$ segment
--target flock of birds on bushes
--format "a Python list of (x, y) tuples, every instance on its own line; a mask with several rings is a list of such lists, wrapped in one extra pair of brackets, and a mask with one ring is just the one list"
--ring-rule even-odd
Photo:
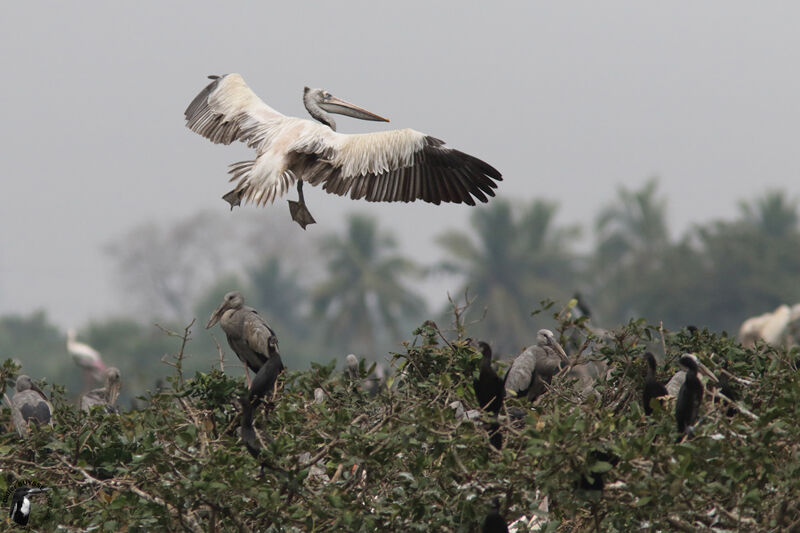
[[(298, 201), (289, 201), (290, 215), (304, 229), (315, 221), (304, 202), (303, 183), (319, 186), (328, 193), (376, 202), (411, 202), (419, 200), (437, 205), (443, 202), (475, 204), (475, 200), (486, 203), (503, 177), (494, 167), (477, 158), (446, 146), (443, 140), (409, 129), (351, 135), (338, 133), (331, 112), (365, 120), (389, 121), (320, 89), (304, 88), (303, 103), (315, 121), (285, 116), (267, 105), (246, 85), (241, 75), (209, 76), (213, 81), (196, 96), (184, 113), (188, 128), (215, 143), (243, 142), (256, 151), (256, 159), (230, 164), (229, 173), (236, 186), (222, 197), (232, 208), (246, 202), (265, 205), (286, 194), (292, 185), (297, 185)], [(490, 345), (480, 340), (472, 344), (482, 355), (478, 375), (473, 384), (478, 404), (495, 420), (489, 424), (490, 445), (501, 449), (504, 440), (497, 419), (508, 394), (534, 401), (547, 392), (554, 376), (566, 370), (590, 394), (593, 380), (609, 370), (600, 363), (573, 364), (551, 330), (540, 329), (534, 343), (515, 357), (502, 379), (496, 372)], [(258, 459), (262, 449), (253, 425), (253, 417), (260, 400), (271, 395), (283, 367), (277, 336), (257, 310), (247, 307), (240, 292), (229, 292), (210, 317), (207, 329), (219, 323), (232, 349), (245, 366), (249, 392), (239, 400), (242, 408), (240, 437), (248, 451)], [(705, 392), (699, 374), (706, 375), (719, 398), (737, 410), (732, 374), (713, 375), (693, 354), (683, 354), (678, 361), (683, 368), (666, 384), (656, 381), (656, 356), (645, 352), (647, 374), (641, 394), (642, 409), (648, 415), (669, 396), (675, 398), (674, 413), (678, 440), (691, 438)], [(68, 332), (67, 349), (84, 372), (86, 386), (93, 380), (104, 381), (106, 385), (81, 395), (80, 406), (85, 412), (97, 408), (111, 415), (117, 413), (116, 401), (122, 384), (119, 369), (105, 366), (98, 352), (75, 338), (74, 332)], [(16, 429), (22, 438), (28, 436), (30, 424), (51, 424), (52, 409), (44, 392), (25, 374), (16, 380), (16, 392), (8, 402)], [(740, 333), (743, 343), (752, 344), (758, 338), (773, 344), (786, 342), (800, 331), (800, 306), (782, 306), (774, 312), (746, 321)], [(26, 525), (31, 511), (30, 497), (48, 488), (18, 487), (11, 500), (10, 516), (17, 524)], [(509, 531), (496, 505), (483, 524), (483, 531)], [(458, 401), (453, 406), (457, 417), (476, 419), (480, 412), (466, 411)], [(581, 481), (587, 489), (603, 488), (601, 474)], [(352, 354), (346, 360), (347, 372), (356, 377), (359, 360)], [(597, 450), (598, 460), (614, 463), (613, 455)], [(522, 418), (527, 414), (511, 408), (509, 416)], [(251, 382), (249, 371), (256, 373)]]
[[(491, 346), (483, 341), (466, 340), (481, 356), (478, 373), (472, 384), (480, 410), (465, 410), (460, 400), (452, 403), (456, 418), (478, 420), (483, 410), (493, 420), (486, 424), (490, 445), (499, 450), (503, 445), (502, 429), (497, 420), (508, 396), (526, 399), (532, 403), (548, 392), (553, 377), (564, 371), (578, 383), (579, 394), (591, 394), (594, 380), (610, 370), (605, 362), (593, 360), (581, 364), (572, 361), (551, 330), (542, 329), (537, 332), (535, 344), (527, 347), (513, 359), (502, 378), (495, 369)], [(247, 306), (241, 293), (235, 291), (227, 293), (206, 324), (207, 330), (219, 323), (225, 333), (229, 346), (244, 365), (249, 392), (240, 399), (241, 411), (240, 436), (246, 449), (258, 460), (262, 447), (253, 425), (254, 412), (261, 400), (272, 396), (278, 377), (284, 369), (276, 333), (256, 310)], [(681, 368), (666, 384), (656, 380), (657, 358), (649, 351), (643, 354), (646, 372), (640, 398), (644, 414), (649, 417), (655, 409), (665, 409), (665, 403), (673, 400), (677, 442), (692, 437), (703, 400), (705, 387), (699, 376), (704, 375), (714, 393), (714, 402), (722, 402), (730, 417), (743, 407), (737, 404), (738, 394), (733, 382), (741, 380), (723, 369), (716, 376), (690, 352), (678, 358)], [(87, 388), (94, 381), (105, 380), (105, 387), (90, 390), (79, 398), (82, 411), (99, 410), (110, 415), (120, 413), (116, 403), (121, 387), (120, 371), (116, 368), (106, 366), (99, 352), (87, 344), (77, 341), (71, 329), (67, 337), (67, 351), (82, 370)], [(15, 392), (9, 403), (15, 428), (23, 440), (29, 435), (31, 425), (52, 424), (52, 408), (45, 393), (24, 373), (17, 378)], [(781, 306), (777, 311), (747, 320), (740, 329), (740, 339), (746, 342), (768, 339), (793, 342), (789, 335), (794, 320), (786, 320), (786, 306)], [(18, 487), (12, 497), (10, 517), (19, 524), (27, 524), (31, 509), (30, 496), (50, 490), (42, 487)], [(483, 532), (510, 531), (496, 505), (484, 521)], [(387, 386), (382, 372), (379, 377), (364, 380), (363, 387), (373, 396)], [(581, 478), (580, 488), (587, 490), (603, 490), (602, 474)], [(359, 377), (359, 359), (351, 353), (345, 360), (345, 373), (354, 380)], [(577, 294), (572, 306), (575, 316), (590, 316), (585, 303)], [(605, 330), (588, 326), (596, 344), (612, 338)], [(615, 464), (619, 459), (606, 451), (595, 451), (595, 460)], [(506, 413), (513, 419), (522, 419), (528, 414), (527, 410), (512, 407)], [(782, 321), (784, 329), (776, 338), (774, 334), (777, 321)], [(314, 401), (321, 401), (323, 390), (317, 388)], [(249, 371), (256, 373), (251, 381)]]

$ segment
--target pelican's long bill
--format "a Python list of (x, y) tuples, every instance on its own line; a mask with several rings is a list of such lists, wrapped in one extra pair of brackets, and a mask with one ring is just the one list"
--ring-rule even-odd
[(318, 104), (327, 112), (344, 115), (363, 120), (374, 121), (380, 121), (389, 122), (389, 119), (385, 118), (332, 95), (326, 100)]

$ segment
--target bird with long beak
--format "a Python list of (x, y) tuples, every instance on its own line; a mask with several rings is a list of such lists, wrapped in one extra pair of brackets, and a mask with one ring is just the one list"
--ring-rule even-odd
[(81, 408), (83, 411), (90, 412), (91, 408), (95, 406), (104, 406), (105, 412), (110, 413), (116, 412), (115, 405), (121, 389), (121, 378), (120, 371), (115, 367), (109, 367), (104, 372), (106, 380), (105, 387), (92, 390), (81, 398)]
[(244, 299), (241, 293), (234, 291), (226, 294), (222, 302), (212, 314), (205, 328), (210, 329), (219, 322), (226, 335), (228, 343), (231, 348), (244, 365), (249, 387), (251, 385), (248, 368), (257, 373), (269, 359), (273, 355), (277, 353), (277, 335), (255, 309), (244, 305)]
[(475, 199), (486, 203), (502, 177), (496, 169), (477, 158), (446, 146), (444, 141), (411, 129), (393, 130), (351, 135), (338, 133), (331, 114), (340, 114), (363, 120), (389, 122), (385, 118), (332, 95), (327, 90), (304, 88), (303, 102), (310, 115), (321, 123), (283, 115), (263, 102), (247, 85), (238, 73), (210, 77), (213, 81), (198, 94), (185, 111), (187, 127), (215, 143), (231, 144), (235, 140), (245, 142), (256, 151), (255, 159), (229, 165), (230, 181), (237, 181), (237, 186), (222, 197), (233, 207), (244, 201), (264, 205), (284, 195), (296, 181), (299, 199), (289, 203), (292, 218), (304, 228), (315, 221), (306, 207), (302, 190), (303, 182), (322, 186), (327, 193), (375, 202), (410, 202), (421, 200), (438, 205), (443, 202), (475, 204)]
[(550, 330), (542, 329), (537, 332), (537, 343), (527, 348), (515, 358), (505, 377), (504, 387), (518, 396), (526, 395), (530, 400), (534, 400), (544, 393), (553, 376), (563, 368), (569, 365), (569, 360), (565, 352)]

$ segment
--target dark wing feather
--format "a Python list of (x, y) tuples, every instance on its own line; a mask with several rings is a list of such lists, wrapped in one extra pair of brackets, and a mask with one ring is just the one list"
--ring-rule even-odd
[(342, 196), (348, 194), (354, 199), (364, 198), (371, 202), (410, 202), (421, 200), (438, 205), (443, 202), (475, 205), (475, 201), (488, 202), (487, 196), (494, 196), (494, 190), (502, 179), (500, 172), (485, 162), (468, 154), (444, 146), (444, 142), (426, 135), (421, 151), (415, 153), (411, 166), (392, 169), (387, 172), (378, 174), (370, 173), (354, 176), (343, 176), (341, 167), (334, 166), (332, 154), (304, 148), (289, 153), (288, 167), (297, 177), (314, 185), (323, 184), (323, 188), (329, 193)]

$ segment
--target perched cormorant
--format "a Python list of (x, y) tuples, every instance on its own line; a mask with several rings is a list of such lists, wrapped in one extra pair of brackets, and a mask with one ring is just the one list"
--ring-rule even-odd
[[(588, 461), (590, 472), (589, 474), (582, 474), (580, 479), (577, 484), (577, 488), (584, 490), (602, 491), (604, 487), (604, 481), (603, 476), (606, 471), (611, 470), (608, 465), (605, 470), (595, 467), (598, 463), (603, 462), (607, 463), (611, 466), (616, 466), (619, 462), (619, 457), (606, 451), (598, 450), (591, 450), (588, 455), (589, 461)], [(596, 470), (604, 470), (601, 472), (591, 472), (592, 467)]]
[[(719, 392), (733, 402), (739, 401), (739, 393), (725, 372), (720, 372), (717, 376), (718, 383), (717, 384)], [(714, 402), (716, 403), (721, 401), (723, 405), (728, 407), (725, 414), (729, 417), (733, 416), (737, 411), (736, 407), (730, 404), (726, 399), (715, 397)], [(727, 371), (727, 360), (723, 364), (723, 369)]]
[(24, 526), (28, 524), (31, 510), (31, 503), (29, 496), (47, 491), (50, 488), (42, 488), (20, 487), (15, 490), (11, 499), (11, 505), (9, 513), (9, 517), (17, 524)]
[(656, 361), (654, 355), (648, 351), (643, 356), (647, 364), (647, 370), (643, 392), (642, 400), (644, 411), (647, 416), (651, 415), (653, 410), (652, 403), (653, 399), (658, 399), (658, 403), (663, 406), (663, 401), (659, 398), (669, 395), (665, 385), (657, 381), (655, 376), (656, 370)]
[(479, 340), (476, 344), (482, 355), (482, 359), (480, 365), (479, 377), (473, 381), (474, 389), (476, 397), (481, 408), (493, 413), (498, 414), (502, 407), (504, 394), (505, 390), (503, 381), (498, 375), (492, 366), (492, 351), (490, 346), (485, 342)]
[(497, 497), (492, 500), (491, 510), (484, 520), (481, 531), (484, 533), (508, 533), (508, 529), (504, 518), (499, 511), (500, 506)]
[[(270, 398), (278, 377), (284, 368), (280, 357), (277, 339), (274, 335), (268, 339), (268, 349), (271, 354), (268, 360), (259, 370), (253, 380), (248, 395), (239, 399), (242, 406), (242, 419), (240, 429), (241, 437), (247, 449), (254, 458), (258, 458), (261, 447), (254, 430), (253, 423), (253, 412), (256, 401), (265, 396)], [(263, 475), (264, 463), (261, 463), (261, 472)]]
[(675, 411), (676, 420), (679, 433), (684, 433), (691, 434), (694, 425), (697, 420), (699, 412), (699, 408), (703, 397), (703, 386), (698, 377), (698, 362), (695, 356), (691, 354), (685, 354), (680, 358), (679, 363), (687, 369), (685, 379), (679, 391)]

